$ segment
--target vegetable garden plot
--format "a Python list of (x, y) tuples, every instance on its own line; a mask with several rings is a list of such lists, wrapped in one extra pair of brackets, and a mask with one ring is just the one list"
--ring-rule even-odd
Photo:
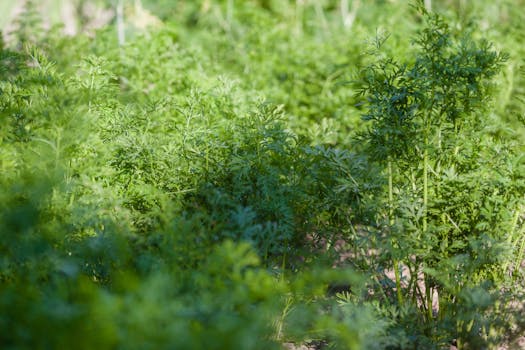
[[(38, 10), (24, 13), (12, 40), (0, 46), (0, 344), (7, 349), (60, 348), (145, 349), (275, 349), (308, 347), (334, 349), (492, 349), (517, 347), (524, 331), (523, 282), (525, 168), (523, 158), (523, 45), (517, 45), (523, 25), (520, 1), (481, 2), (440, 1), (430, 2), (362, 2), (318, 1), (228, 1), (144, 2), (140, 5), (159, 20), (146, 30), (131, 23), (135, 3), (98, 32), (67, 37), (60, 30), (38, 31)], [(112, 12), (117, 4), (100, 1), (98, 6)]]

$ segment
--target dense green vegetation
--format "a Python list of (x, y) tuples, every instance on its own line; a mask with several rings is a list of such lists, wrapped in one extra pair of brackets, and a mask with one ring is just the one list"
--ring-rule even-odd
[[(37, 8), (30, 0), (8, 42), (0, 42), (0, 345), (1, 349), (285, 349), (306, 345), (314, 349), (497, 349), (503, 345), (514, 348), (525, 333), (524, 285), (525, 223), (525, 85), (523, 0), (476, 1), (446, 0), (430, 2), (376, 1), (326, 1), (142, 1), (155, 24), (145, 29), (131, 22), (133, 6), (104, 28), (70, 37), (62, 35), (58, 26), (42, 32)], [(127, 2), (99, 2), (110, 9)]]

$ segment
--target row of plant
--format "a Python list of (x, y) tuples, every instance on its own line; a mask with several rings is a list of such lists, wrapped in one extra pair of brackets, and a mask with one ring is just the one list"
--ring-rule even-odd
[[(103, 29), (94, 36), (62, 37), (56, 30), (43, 35), (35, 28), (34, 11), (25, 15), (17, 44), (2, 44), (0, 55), (0, 254), (0, 344), (7, 349), (46, 348), (267, 349), (304, 344), (317, 348), (352, 349), (447, 349), (453, 344), (460, 349), (492, 348), (513, 342), (524, 332), (523, 279), (525, 172), (523, 158), (523, 86), (517, 49), (500, 42), (497, 48), (482, 38), (478, 22), (433, 13), (423, 1), (409, 5), (372, 3), (351, 25), (340, 20), (341, 9), (330, 2), (275, 5), (272, 1), (221, 2), (205, 1), (171, 5), (160, 2), (155, 6), (171, 10), (160, 27), (141, 33), (128, 27), (126, 44), (120, 43), (114, 25)], [(516, 16), (498, 26), (501, 31), (521, 25)], [(399, 26), (391, 35), (375, 30), (379, 20), (384, 27)], [(456, 14), (469, 14), (458, 2)]]

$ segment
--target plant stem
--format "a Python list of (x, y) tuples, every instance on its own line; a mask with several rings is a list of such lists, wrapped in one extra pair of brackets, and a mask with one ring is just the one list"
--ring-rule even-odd
[(232, 0), (228, 0), (227, 4), (226, 15), (227, 22), (231, 30), (232, 27), (232, 23), (234, 14), (234, 1)]
[(388, 170), (388, 181), (389, 211), (389, 217), (390, 223), (392, 226), (393, 222), (393, 178), (392, 161), (388, 159), (388, 166), (387, 164)]
[(124, 45), (125, 41), (125, 37), (124, 18), (124, 0), (118, 0), (118, 2), (116, 8), (116, 19), (117, 33), (119, 46), (120, 46)]
[(428, 157), (429, 159), (428, 150), (428, 132), (426, 132), (424, 143), (423, 167), (423, 217), (422, 228), (423, 234), (427, 234), (427, 221), (428, 193), (428, 170), (429, 164)]
[[(426, 240), (428, 225), (428, 210), (427, 212), (428, 204), (428, 182), (429, 160), (428, 150), (429, 140), (428, 133), (429, 135), (429, 128), (427, 120), (425, 131), (424, 145), (423, 164), (423, 221), (422, 226), (423, 234)], [(432, 296), (430, 282), (430, 277), (425, 273), (425, 289), (427, 309), (427, 317), (429, 322), (433, 319), (432, 305)]]
[(296, 0), (295, 9), (295, 17), (296, 25), (295, 32), (296, 30), (296, 35), (301, 35), (303, 31), (303, 24), (304, 4), (304, 0)]
[(432, 288), (431, 287), (430, 278), (427, 273), (425, 276), (425, 290), (427, 309), (427, 317), (429, 322), (431, 322), (433, 318)]
[(424, 0), (424, 5), (427, 11), (430, 12), (432, 11), (432, 1), (430, 0)]
[(349, 5), (348, 0), (341, 0), (340, 5), (340, 9), (343, 25), (343, 27), (347, 29), (351, 28), (356, 18), (358, 9), (360, 5), (360, 1), (358, 0), (354, 0), (352, 3), (352, 8), (353, 9), (349, 10)]
[(325, 32), (328, 31), (328, 24), (324, 11), (322, 4), (319, 2), (315, 2), (315, 8), (316, 14), (321, 24), (321, 26)]
[[(521, 235), (515, 235), (516, 230), (518, 225), (518, 220), (521, 212), (520, 212), (519, 208), (515, 210), (511, 224), (511, 229), (507, 239), (507, 244), (513, 246), (513, 250), (516, 251), (516, 247), (518, 243), (519, 243), (521, 239)], [(502, 268), (502, 272), (505, 273), (510, 263), (509, 259), (503, 264)], [(514, 260), (514, 264), (518, 263)]]
[[(388, 189), (389, 211), (389, 225), (391, 229), (394, 224), (393, 201), (393, 177), (392, 162), (390, 158), (388, 161)], [(393, 261), (393, 265), (395, 278), (396, 288), (398, 302), (401, 306), (403, 303), (403, 297), (401, 287), (401, 278), (399, 269), (400, 263), (398, 259), (394, 257)]]

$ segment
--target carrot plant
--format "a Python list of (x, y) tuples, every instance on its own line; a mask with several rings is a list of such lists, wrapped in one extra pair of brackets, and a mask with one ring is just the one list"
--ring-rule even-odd
[[(384, 163), (388, 183), (383, 214), (378, 223), (378, 240), (390, 258), (389, 268), (394, 270), (397, 304), (402, 308), (407, 301), (417, 307), (426, 325), (424, 333), (438, 341), (440, 336), (436, 328), (443, 319), (458, 317), (457, 310), (466, 301), (462, 293), (471, 287), (489, 296), (489, 290), (497, 290), (502, 276), (508, 273), (503, 262), (510, 258), (506, 240), (512, 237), (517, 222), (511, 217), (521, 205), (523, 189), (501, 186), (509, 177), (520, 176), (516, 169), (502, 170), (499, 165), (491, 164), (496, 151), (502, 163), (512, 163), (516, 156), (512, 151), (496, 143), (485, 142), (487, 105), (491, 95), (492, 82), (507, 59), (505, 55), (497, 52), (487, 42), (473, 38), (470, 26), (456, 31), (441, 16), (428, 12), (420, 3), (418, 8), (426, 24), (414, 41), (416, 46), (413, 54), (402, 61), (387, 57), (369, 66), (363, 71), (361, 93), (366, 96), (368, 109), (363, 119), (370, 121), (370, 128), (361, 136), (368, 144), (368, 151), (373, 159)], [(458, 346), (481, 346), (472, 344), (474, 333), (484, 331), (487, 337), (492, 331), (488, 325), (480, 326), (465, 320), (456, 320), (449, 337), (457, 339)], [(379, 37), (376, 42), (378, 50), (384, 41)]]
[[(437, 349), (451, 347), (479, 349), (510, 345), (524, 330), (522, 275), (524, 186), (522, 104), (521, 48), (508, 42), (519, 37), (511, 29), (522, 25), (520, 11), (506, 12), (507, 2), (496, 12), (484, 0), (466, 9), (455, 2), (431, 2), (434, 10), (451, 3), (461, 16), (442, 17), (428, 11), (422, 1), (415, 12), (404, 2), (286, 1), (119, 1), (119, 21), (87, 35), (63, 36), (59, 27), (43, 31), (36, 2), (28, 2), (15, 30), (0, 45), (0, 345), (8, 349), (60, 348), (143, 349), (277, 349), (298, 347), (345, 349)], [(155, 28), (133, 28), (130, 17), (142, 6), (157, 16)], [(371, 56), (366, 54), (365, 40), (379, 28), (395, 28), (387, 40), (379, 35)], [(493, 31), (480, 30), (469, 18), (476, 8), (493, 27)], [(115, 9), (115, 1), (96, 1), (96, 7), (109, 13)], [(350, 83), (356, 70), (362, 73), (357, 86)], [(482, 36), (498, 43), (491, 46)], [(413, 34), (413, 46), (405, 39)]]

